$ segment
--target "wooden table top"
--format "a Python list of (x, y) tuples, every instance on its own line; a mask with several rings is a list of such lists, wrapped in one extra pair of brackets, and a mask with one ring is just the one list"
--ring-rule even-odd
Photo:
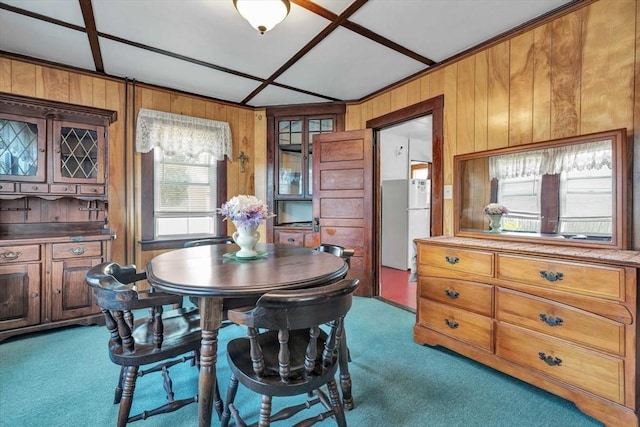
[(237, 260), (231, 255), (239, 249), (235, 244), (220, 244), (179, 249), (167, 252), (153, 258), (147, 266), (147, 278), (153, 287), (167, 292), (184, 295), (199, 296), (239, 297), (263, 294), (275, 289), (301, 288), (319, 285), (338, 280), (346, 275), (348, 267), (341, 257), (307, 248), (280, 244), (258, 244), (256, 248), (263, 256), (257, 259), (247, 260)]

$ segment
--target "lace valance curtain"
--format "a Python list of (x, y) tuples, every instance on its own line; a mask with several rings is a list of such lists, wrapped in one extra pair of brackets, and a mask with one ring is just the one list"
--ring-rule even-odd
[(604, 167), (612, 168), (612, 148), (610, 140), (550, 148), (523, 153), (517, 153), (492, 157), (489, 160), (489, 173), (491, 179), (496, 178), (498, 179), (537, 176), (548, 174), (558, 174), (578, 170), (585, 170), (600, 169)]
[(136, 151), (143, 153), (148, 152), (155, 147), (159, 147), (168, 154), (182, 153), (190, 157), (197, 158), (200, 154), (209, 153), (217, 160), (224, 160), (225, 154), (231, 161), (233, 158), (231, 132), (229, 123), (146, 109), (140, 109), (138, 114), (136, 130)]

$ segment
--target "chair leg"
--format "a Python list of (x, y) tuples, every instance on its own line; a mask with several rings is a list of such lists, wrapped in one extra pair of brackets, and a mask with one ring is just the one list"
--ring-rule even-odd
[(114, 397), (114, 404), (119, 404), (121, 400), (122, 397), (123, 387), (124, 376), (126, 372), (126, 368), (125, 366), (121, 366), (118, 381), (118, 383), (115, 390)]
[[(231, 412), (231, 408), (235, 398), (237, 392), (238, 386), (238, 381), (236, 377), (232, 374), (229, 386), (227, 390), (227, 394), (225, 400), (224, 409), (221, 418), (221, 427), (227, 427), (230, 420)], [(235, 419), (235, 415), (234, 418), (236, 424), (239, 424), (238, 420)]]
[(117, 427), (125, 427), (128, 421), (133, 399), (135, 385), (138, 374), (138, 366), (129, 366), (125, 368), (123, 389), (118, 416)]
[(338, 390), (335, 380), (331, 380), (327, 385), (330, 400), (331, 404), (338, 427), (347, 427), (346, 419)]
[(262, 395), (262, 399), (259, 418), (258, 427), (270, 427), (270, 422), (272, 403), (272, 397), (268, 395)]
[(342, 392), (344, 409), (349, 410), (353, 409), (354, 405), (352, 394), (352, 383), (348, 365), (350, 360), (349, 348), (348, 349), (346, 332), (343, 332), (341, 339), (339, 350), (339, 361), (340, 381), (340, 385)]

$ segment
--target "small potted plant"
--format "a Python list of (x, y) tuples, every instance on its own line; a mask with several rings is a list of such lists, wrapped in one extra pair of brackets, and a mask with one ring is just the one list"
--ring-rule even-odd
[(484, 207), (484, 212), (489, 218), (489, 226), (491, 232), (498, 233), (502, 231), (502, 217), (510, 212), (504, 205), (497, 203), (490, 203)]
[(234, 224), (237, 231), (233, 233), (233, 239), (241, 249), (234, 255), (239, 258), (252, 258), (257, 256), (257, 252), (255, 246), (261, 236), (257, 229), (264, 221), (274, 216), (273, 214), (268, 211), (268, 206), (255, 196), (251, 195), (239, 195), (233, 197), (223, 204), (217, 211), (223, 215), (223, 220), (231, 220)]

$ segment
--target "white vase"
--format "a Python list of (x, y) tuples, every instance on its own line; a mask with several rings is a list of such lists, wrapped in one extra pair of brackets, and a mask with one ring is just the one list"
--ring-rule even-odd
[(488, 215), (489, 219), (489, 222), (490, 232), (495, 233), (500, 233), (502, 230), (502, 215)]
[(232, 236), (235, 242), (241, 249), (234, 254), (238, 258), (249, 258), (257, 256), (257, 251), (255, 250), (255, 246), (260, 238), (260, 234), (257, 230), (257, 226), (243, 226), (236, 224), (237, 231), (234, 232)]

